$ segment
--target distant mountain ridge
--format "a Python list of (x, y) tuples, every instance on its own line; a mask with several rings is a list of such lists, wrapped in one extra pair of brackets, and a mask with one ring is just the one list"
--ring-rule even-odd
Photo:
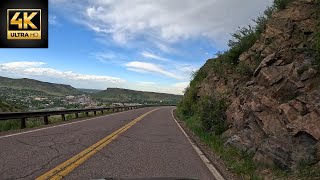
[(181, 95), (168, 94), (164, 93), (150, 92), (139, 91), (126, 89), (114, 88), (108, 88), (107, 90), (101, 91), (95, 94), (94, 95), (95, 98), (104, 100), (109, 101), (130, 102), (138, 102), (142, 103), (144, 101), (155, 102), (160, 102), (160, 101), (174, 104), (181, 100), (183, 96)]
[(175, 104), (181, 100), (183, 96), (181, 95), (168, 94), (164, 93), (148, 92), (116, 88), (109, 88), (106, 90), (84, 89), (77, 89), (69, 85), (44, 82), (36, 80), (23, 78), (24, 79), (14, 79), (0, 76), (0, 88), (7, 92), (11, 89), (12, 90), (17, 93), (19, 91), (29, 92), (31, 91), (39, 95), (60, 96), (75, 95), (86, 94), (98, 100), (109, 102), (119, 102), (150, 103)]
[(83, 93), (81, 92), (75, 88), (69, 85), (62, 84), (58, 84), (46, 82), (39, 81), (31, 79), (24, 78), (20, 79), (14, 79), (0, 76), (0, 88), (9, 88), (19, 90), (33, 90), (43, 92), (49, 95), (59, 96), (70, 95), (79, 94)]

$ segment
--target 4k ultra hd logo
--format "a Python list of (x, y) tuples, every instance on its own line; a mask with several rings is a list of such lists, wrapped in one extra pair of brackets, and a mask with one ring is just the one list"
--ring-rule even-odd
[(0, 0), (0, 13), (1, 17), (0, 22), (0, 47), (5, 48), (48, 48), (48, 0)]
[(23, 40), (24, 39), (41, 39), (41, 9), (8, 9), (7, 12), (7, 18), (8, 16), (7, 23), (8, 23), (7, 28), (7, 39)]

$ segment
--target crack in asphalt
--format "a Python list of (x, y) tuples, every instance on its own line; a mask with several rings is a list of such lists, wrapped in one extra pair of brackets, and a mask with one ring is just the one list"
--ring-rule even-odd
[(60, 158), (62, 155), (58, 154), (60, 155), (55, 156), (49, 160), (46, 164), (42, 165), (41, 167), (36, 169), (37, 170), (34, 170), (30, 173), (26, 175), (18, 177), (13, 178), (16, 179), (24, 179), (29, 177), (40, 171), (44, 169), (52, 162), (56, 159)]

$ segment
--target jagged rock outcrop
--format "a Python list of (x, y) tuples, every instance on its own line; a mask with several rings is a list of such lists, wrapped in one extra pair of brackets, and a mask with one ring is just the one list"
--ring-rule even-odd
[[(227, 139), (227, 144), (232, 144), (241, 149), (253, 153), (255, 162), (271, 165), (275, 165), (284, 169), (294, 169), (301, 161), (315, 164), (320, 162), (320, 71), (313, 65), (316, 60), (314, 53), (310, 50), (315, 46), (318, 20), (316, 14), (319, 9), (314, 0), (294, 0), (287, 8), (273, 14), (259, 40), (246, 52), (241, 55), (239, 61), (249, 66), (254, 72), (250, 78), (244, 78), (231, 75), (227, 77), (219, 77), (207, 67), (208, 75), (199, 87), (199, 96), (210, 95), (218, 93), (227, 95), (231, 104), (226, 112), (227, 120), (231, 128), (222, 135)], [(257, 57), (261, 57), (262, 62), (257, 61)]]

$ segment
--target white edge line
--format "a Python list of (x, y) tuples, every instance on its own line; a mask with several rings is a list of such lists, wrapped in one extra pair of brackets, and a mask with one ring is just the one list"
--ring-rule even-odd
[(201, 159), (210, 171), (214, 177), (218, 180), (225, 180), (215, 167), (212, 164), (209, 160), (200, 149), (191, 139), (184, 130), (181, 126), (176, 119), (173, 114), (174, 108), (171, 112), (172, 116), (176, 123), (179, 127), (190, 143)]
[(23, 132), (17, 133), (1, 136), (0, 135), (0, 139), (2, 139), (6, 138), (20, 135), (25, 134), (36, 132), (49, 129), (55, 128), (57, 127), (61, 127), (74, 124), (80, 123), (92, 120), (98, 119), (104, 117), (112, 116), (128, 112), (136, 110), (137, 110), (139, 109), (134, 109), (132, 110), (126, 111), (114, 113), (102, 116), (90, 118), (74, 122), (67, 123), (59, 125), (53, 126), (42, 128), (37, 129)]

